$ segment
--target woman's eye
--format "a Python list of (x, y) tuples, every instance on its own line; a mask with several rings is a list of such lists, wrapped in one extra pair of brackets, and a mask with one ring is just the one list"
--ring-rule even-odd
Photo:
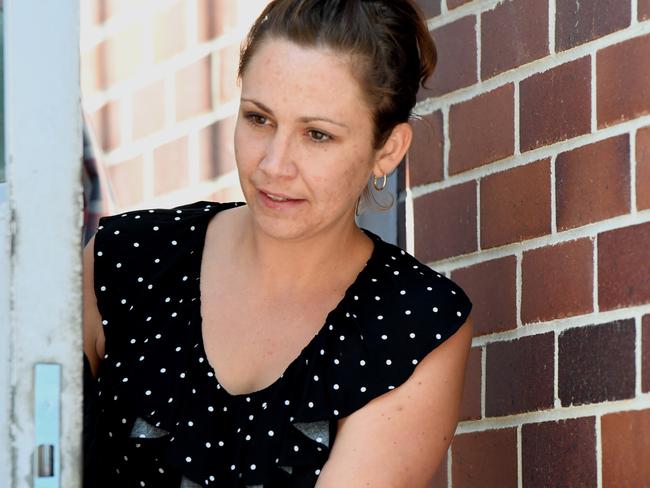
[(308, 131), (308, 133), (311, 139), (315, 142), (325, 142), (331, 139), (331, 136), (327, 134), (317, 130), (312, 129)]
[(259, 114), (255, 113), (247, 113), (246, 116), (247, 120), (253, 124), (253, 125), (262, 126), (266, 124), (267, 120), (267, 118)]

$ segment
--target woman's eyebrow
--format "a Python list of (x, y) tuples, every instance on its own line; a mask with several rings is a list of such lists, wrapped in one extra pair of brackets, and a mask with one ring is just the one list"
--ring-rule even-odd
[[(322, 116), (304, 116), (297, 119), (301, 122), (307, 123), (315, 121), (324, 121), (332, 124), (337, 125), (349, 130), (348, 126), (340, 122), (335, 121), (329, 118)], [(274, 115), (272, 110), (264, 104), (260, 102), (255, 100), (241, 97), (241, 102), (248, 102), (253, 104), (257, 106), (264, 111), (270, 114), (270, 115)]]
[(315, 121), (323, 121), (336, 125), (340, 126), (346, 129), (350, 128), (346, 125), (342, 123), (333, 120), (329, 118), (320, 116), (308, 117), (304, 116), (306, 117), (301, 117), (298, 119), (302, 122), (303, 122), (307, 123)]

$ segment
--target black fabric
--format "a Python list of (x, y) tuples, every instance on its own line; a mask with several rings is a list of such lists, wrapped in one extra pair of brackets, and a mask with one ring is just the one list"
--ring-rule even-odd
[(96, 400), (97, 394), (96, 383), (87, 357), (84, 353), (83, 358), (83, 469), (83, 486), (87, 488), (91, 488), (98, 485), (97, 472), (97, 435), (96, 431), (97, 413), (96, 414), (97, 404)]
[[(337, 306), (328, 315), (325, 323), (278, 380), (266, 388), (248, 395), (231, 395), (222, 388), (206, 358), (201, 335), (199, 273), (207, 223), (217, 212), (243, 204), (201, 201), (171, 209), (140, 210), (102, 218), (95, 240), (95, 291), (106, 338), (106, 356), (98, 369), (98, 441), (101, 459), (98, 471), (106, 486), (150, 486), (179, 488), (183, 476), (202, 486), (235, 487), (258, 486), (292, 488), (313, 487), (332, 446), (309, 437), (293, 424), (304, 422), (329, 422), (331, 444), (336, 434), (336, 421), (364, 406), (369, 401), (406, 381), (422, 358), (457, 331), (469, 314), (473, 304), (458, 285), (367, 230), (374, 243), (373, 254)], [(132, 438), (133, 427), (139, 418), (164, 433), (158, 438)]]

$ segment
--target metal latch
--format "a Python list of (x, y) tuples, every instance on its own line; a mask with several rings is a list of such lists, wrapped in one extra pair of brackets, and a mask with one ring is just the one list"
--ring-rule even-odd
[(57, 364), (38, 363), (35, 367), (34, 389), (35, 393), (35, 447), (34, 488), (60, 488), (60, 404), (61, 382), (61, 365)]

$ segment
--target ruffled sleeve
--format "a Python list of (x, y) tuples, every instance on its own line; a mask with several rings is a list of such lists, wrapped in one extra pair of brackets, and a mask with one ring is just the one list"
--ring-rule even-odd
[(407, 380), (421, 360), (455, 333), (466, 320), (472, 309), (471, 300), (456, 283), (421, 263), (397, 247), (382, 242), (383, 250), (348, 292), (335, 317), (329, 317), (328, 331), (319, 350), (313, 352), (309, 360), (310, 382), (300, 403), (302, 407), (295, 417), (300, 421), (315, 421), (321, 419), (337, 419), (350, 415), (376, 397), (399, 386)]

